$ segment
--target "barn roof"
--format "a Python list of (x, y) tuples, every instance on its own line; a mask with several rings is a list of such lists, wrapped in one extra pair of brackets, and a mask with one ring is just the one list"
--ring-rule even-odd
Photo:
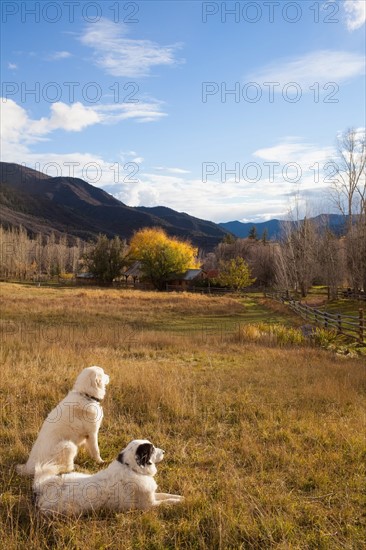
[(171, 274), (168, 278), (170, 280), (180, 280), (189, 281), (193, 280), (203, 272), (203, 270), (201, 269), (190, 269), (182, 273), (175, 273)]
[(122, 274), (127, 277), (130, 276), (134, 277), (135, 276), (140, 276), (141, 274), (141, 263), (140, 261), (136, 261)]

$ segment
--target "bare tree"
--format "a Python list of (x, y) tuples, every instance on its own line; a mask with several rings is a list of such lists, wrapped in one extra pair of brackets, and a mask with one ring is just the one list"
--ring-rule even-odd
[(322, 233), (320, 237), (319, 256), (318, 277), (328, 286), (328, 298), (332, 299), (336, 299), (338, 286), (342, 284), (344, 277), (344, 265), (342, 261), (341, 241), (327, 228)]
[(331, 176), (333, 180), (331, 184), (331, 194), (332, 198), (340, 212), (347, 217), (347, 227), (351, 227), (353, 222), (353, 216), (362, 214), (364, 212), (366, 196), (366, 148), (365, 129), (360, 129), (350, 128), (344, 132), (338, 137), (337, 144), (337, 156), (329, 164), (333, 172)]
[(355, 291), (366, 289), (366, 215), (364, 215), (359, 217), (358, 221), (352, 225), (349, 229), (346, 236), (346, 250), (347, 266), (349, 274), (350, 283)]
[(276, 280), (286, 283), (286, 290), (293, 289), (300, 292), (302, 297), (306, 296), (316, 274), (318, 237), (316, 229), (313, 222), (306, 218), (302, 220), (284, 222), (283, 227), (283, 234), (281, 242), (281, 250), (276, 262), (277, 273)]
[(366, 288), (366, 138), (365, 129), (350, 128), (338, 137), (337, 156), (331, 163), (334, 169), (333, 180), (331, 184), (331, 195), (339, 211), (347, 218), (346, 229), (346, 251), (348, 275), (350, 283), (355, 290)]
[(280, 245), (274, 258), (275, 280), (276, 285), (279, 289), (284, 290), (289, 290), (295, 287), (295, 278), (291, 275), (294, 275), (289, 271), (286, 251), (284, 246)]
[(253, 238), (239, 238), (233, 241), (228, 241), (220, 243), (215, 249), (213, 256), (215, 260), (211, 257), (205, 261), (205, 268), (210, 265), (210, 269), (216, 269), (221, 261), (228, 261), (235, 258), (241, 257), (247, 262), (253, 275), (256, 279), (258, 285), (271, 286), (275, 280), (274, 257), (278, 246), (277, 243), (265, 240), (257, 240)]
[(24, 228), (16, 227), (5, 229), (0, 224), (0, 276), (6, 278), (14, 278), (20, 280), (40, 280), (44, 277), (51, 277), (60, 272), (75, 273), (80, 269), (83, 253), (91, 246), (77, 238), (74, 244), (70, 244), (67, 235), (61, 235), (57, 238), (53, 232), (48, 237), (38, 233), (34, 238), (28, 234)]

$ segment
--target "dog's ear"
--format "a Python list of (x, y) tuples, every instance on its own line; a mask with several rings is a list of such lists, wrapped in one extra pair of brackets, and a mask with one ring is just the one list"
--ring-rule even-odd
[(150, 443), (143, 443), (137, 447), (135, 455), (136, 462), (139, 466), (144, 467), (149, 464), (151, 464), (150, 460), (154, 451), (154, 446)]
[(103, 388), (103, 375), (96, 373), (95, 372), (95, 376), (94, 383), (95, 387), (100, 389)]
[(122, 452), (118, 455), (117, 460), (118, 461), (122, 464), (125, 464), (124, 457), (124, 453)]

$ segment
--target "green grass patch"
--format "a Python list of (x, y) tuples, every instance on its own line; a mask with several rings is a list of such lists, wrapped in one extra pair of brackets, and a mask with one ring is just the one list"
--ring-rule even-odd
[(343, 315), (348, 315), (358, 317), (359, 315), (359, 310), (363, 308), (365, 317), (366, 318), (366, 301), (361, 301), (349, 299), (338, 299), (327, 302), (324, 306), (319, 307), (320, 310), (335, 314), (335, 313), (339, 313)]

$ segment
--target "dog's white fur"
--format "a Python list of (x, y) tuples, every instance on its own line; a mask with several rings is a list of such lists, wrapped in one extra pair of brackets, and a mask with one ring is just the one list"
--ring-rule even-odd
[(79, 515), (88, 511), (105, 510), (124, 511), (134, 509), (145, 510), (163, 503), (174, 504), (181, 502), (184, 498), (179, 495), (156, 493), (157, 485), (154, 479), (157, 470), (155, 464), (163, 459), (164, 451), (155, 447), (147, 440), (133, 440), (107, 468), (93, 475), (78, 473), (64, 474), (60, 476), (54, 475), (58, 469), (52, 464), (48, 464), (36, 466), (35, 477), (33, 487), (36, 505), (38, 509), (45, 513), (68, 515)]
[(74, 461), (80, 445), (84, 445), (93, 459), (98, 463), (103, 463), (99, 450), (98, 441), (98, 432), (103, 416), (103, 412), (100, 402), (105, 396), (106, 386), (109, 382), (109, 377), (99, 366), (93, 366), (84, 369), (79, 375), (72, 390), (68, 394), (50, 413), (43, 424), (26, 463), (16, 467), (19, 474), (26, 475), (32, 475), (35, 470), (35, 465), (41, 463), (52, 462), (53, 468), (60, 472), (71, 472), (74, 468)]

